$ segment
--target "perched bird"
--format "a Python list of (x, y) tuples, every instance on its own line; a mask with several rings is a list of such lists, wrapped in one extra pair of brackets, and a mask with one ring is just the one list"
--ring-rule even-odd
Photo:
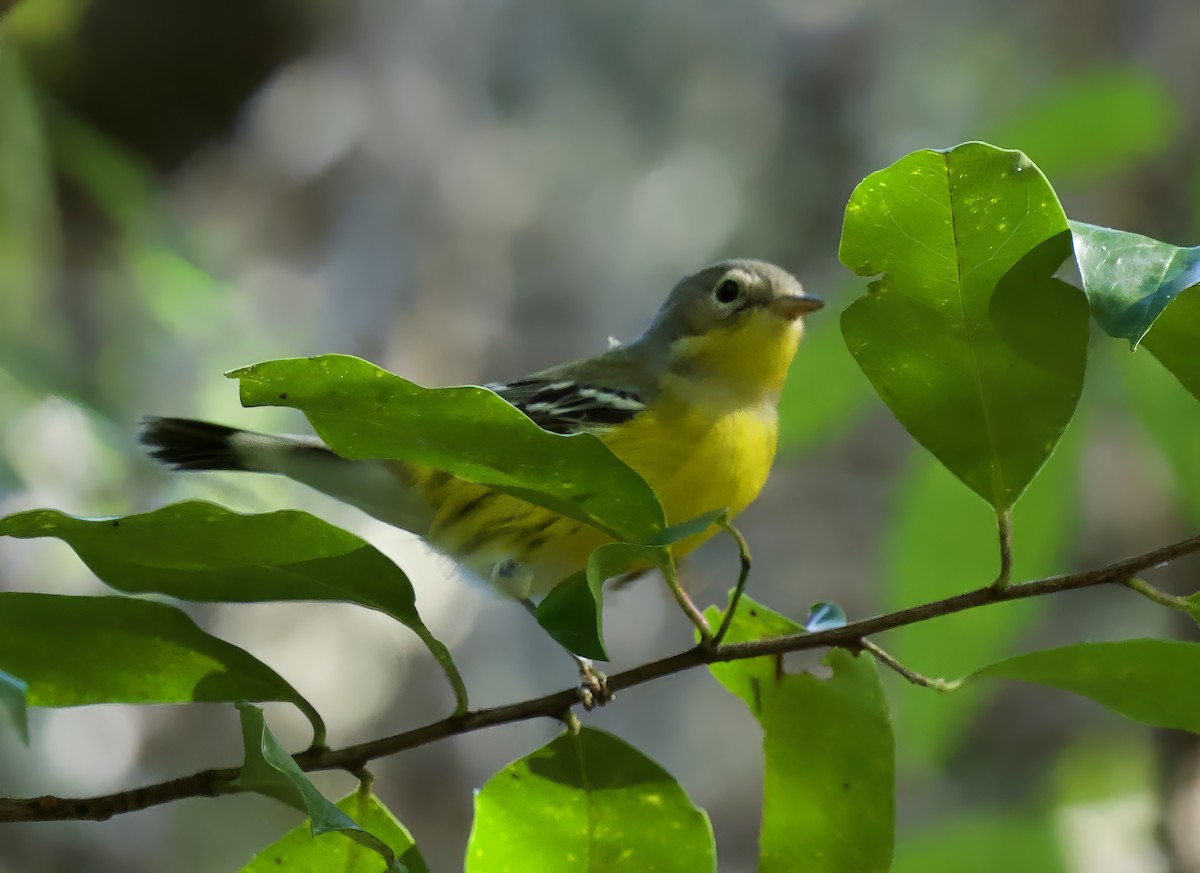
[[(642, 475), (663, 503), (668, 523), (675, 524), (722, 507), (735, 516), (759, 495), (772, 465), (777, 441), (777, 401), (803, 330), (803, 316), (822, 307), (822, 300), (805, 294), (797, 279), (779, 267), (753, 260), (728, 260), (708, 266), (678, 282), (642, 337), (599, 355), (507, 382), (486, 385), (547, 431), (562, 434), (594, 432), (616, 456)], [(315, 437), (269, 435), (186, 419), (148, 417), (140, 437), (157, 460), (181, 470), (234, 470), (282, 474), (358, 507), (384, 521), (412, 531), (468, 569), (516, 597), (537, 597), (583, 566), (592, 550), (610, 539), (605, 533), (520, 499), (428, 468), (391, 460), (344, 460)], [(712, 530), (678, 542), (672, 550), (678, 559), (713, 534)]]

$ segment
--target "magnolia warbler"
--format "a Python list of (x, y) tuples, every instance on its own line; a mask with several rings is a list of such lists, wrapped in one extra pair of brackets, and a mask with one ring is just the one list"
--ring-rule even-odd
[[(642, 475), (659, 497), (671, 525), (723, 507), (732, 518), (754, 500), (766, 481), (776, 451), (778, 398), (803, 330), (803, 316), (824, 305), (784, 269), (757, 260), (727, 260), (708, 266), (678, 282), (641, 338), (598, 355), (508, 382), (486, 385), (546, 430), (562, 434), (594, 432), (616, 456)], [(194, 420), (147, 417), (140, 436), (155, 458), (179, 470), (234, 470), (282, 474), (357, 507), (382, 520), (415, 533), (466, 568), (517, 598), (537, 597), (584, 566), (591, 551), (610, 539), (601, 531), (514, 497), (433, 469), (395, 461), (342, 459), (313, 436), (267, 435)], [(678, 559), (712, 535), (713, 529), (675, 543), (673, 554)]]

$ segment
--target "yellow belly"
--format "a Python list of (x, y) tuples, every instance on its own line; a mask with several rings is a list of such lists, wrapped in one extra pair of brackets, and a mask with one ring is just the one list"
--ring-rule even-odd
[[(768, 476), (775, 455), (778, 426), (774, 408), (765, 404), (759, 407), (736, 409), (714, 417), (681, 400), (666, 399), (603, 439), (612, 451), (646, 479), (663, 504), (669, 525), (683, 522), (712, 510), (727, 509), (731, 517), (741, 512), (758, 496)], [(712, 531), (678, 542), (672, 550), (677, 557), (686, 554), (712, 535)]]
[[(684, 522), (712, 510), (727, 509), (731, 517), (741, 512), (758, 494), (766, 480), (775, 454), (777, 425), (773, 407), (741, 409), (717, 415), (703, 413), (681, 400), (664, 399), (629, 423), (600, 437), (616, 455), (645, 478), (664, 506), (668, 524)], [(420, 471), (418, 486), (436, 512), (425, 539), (478, 576), (516, 596), (538, 596), (584, 566), (592, 550), (612, 539), (596, 529), (508, 495), (432, 471)], [(714, 530), (675, 543), (672, 554), (681, 558), (714, 534)], [(519, 574), (510, 579), (497, 572), (507, 564), (515, 564)]]

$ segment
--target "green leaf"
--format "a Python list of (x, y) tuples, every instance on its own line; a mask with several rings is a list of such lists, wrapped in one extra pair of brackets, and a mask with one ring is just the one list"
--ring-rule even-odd
[[(926, 454), (918, 451), (895, 489), (896, 506), (883, 541), (883, 569), (878, 575), (880, 607), (889, 612), (948, 597), (991, 583), (996, 577), (999, 563), (995, 518), (947, 470)], [(1036, 626), (1049, 605), (1044, 598), (1031, 598), (992, 609), (975, 609), (890, 631), (886, 648), (908, 667), (937, 676), (962, 675), (1005, 656), (1029, 629)], [(1049, 576), (1061, 568), (1078, 534), (1079, 467), (1083, 428), (1078, 416), (1045, 468), (1013, 513), (1015, 579)], [(981, 686), (965, 690), (952, 698), (913, 687), (897, 679), (893, 719), (902, 763), (943, 765), (956, 752), (958, 739), (996, 689)]]
[(646, 545), (663, 546), (669, 546), (681, 541), (704, 533), (716, 523), (727, 520), (727, 509), (721, 508), (712, 510), (689, 520), (669, 526), (664, 530), (647, 541)]
[(1200, 357), (1196, 353), (1197, 345), (1200, 341), (1200, 287), (1192, 287), (1178, 296), (1172, 305), (1165, 310), (1154, 325), (1154, 329), (1146, 336), (1143, 343), (1195, 398), (1200, 400)]
[(637, 565), (657, 567), (665, 573), (671, 572), (672, 558), (669, 547), (677, 542), (702, 533), (726, 516), (726, 510), (718, 509), (667, 528), (645, 544), (617, 543), (605, 544), (592, 551), (585, 570), (573, 574), (553, 588), (538, 606), (535, 615), (540, 625), (558, 642), (570, 651), (581, 656), (601, 660), (608, 660), (603, 638), (603, 585), (609, 579), (628, 572)]
[(344, 457), (397, 459), (443, 470), (473, 482), (483, 484), (583, 522), (624, 541), (643, 542), (662, 531), (665, 521), (662, 508), (647, 483), (592, 434), (556, 435), (543, 430), (492, 391), (475, 387), (426, 389), (359, 359), (339, 354), (311, 358), (268, 361), (230, 372), (229, 377), (239, 379), (242, 402), (247, 406), (285, 406), (300, 409), (329, 446)]
[(266, 726), (261, 708), (240, 701), (237, 706), (241, 716), (245, 756), (242, 770), (235, 784), (236, 789), (262, 794), (299, 809), (308, 815), (311, 834), (314, 839), (326, 833), (339, 833), (383, 858), (387, 873), (408, 873), (384, 840), (368, 832), (319, 792)]
[(311, 705), (279, 675), (243, 650), (200, 630), (184, 612), (166, 604), (124, 597), (90, 597), (8, 592), (0, 594), (0, 668), (28, 682), (27, 700), (30, 706), (59, 707), (104, 703), (233, 702), (241, 699), (291, 702), (301, 709), (314, 727), (314, 745), (324, 742), (324, 723)]
[[(766, 698), (770, 696), (783, 673), (783, 656), (766, 656), (757, 658), (710, 664), (708, 668), (713, 677), (727, 690), (744, 701), (758, 721), (762, 722)], [(803, 632), (804, 628), (788, 617), (769, 608), (744, 595), (740, 600), (723, 643), (754, 641)], [(704, 611), (711, 628), (719, 627), (725, 613), (713, 605)]]
[(1195, 695), (1196, 678), (1200, 673), (1200, 644), (1156, 639), (1135, 639), (1115, 642), (1082, 643), (1020, 655), (989, 666), (972, 674), (963, 682), (971, 682), (984, 678), (1004, 677), (1059, 688), (1087, 697), (1131, 719), (1155, 726), (1173, 728), (1200, 734), (1200, 699)]
[(791, 873), (798, 870), (814, 873), (884, 873), (890, 869), (893, 843), (894, 797), (894, 751), (886, 704), (873, 659), (832, 648), (824, 661), (834, 670), (831, 678), (823, 680), (809, 674), (783, 675), (765, 701), (763, 718), (765, 767), (763, 813), (760, 838), (760, 873)]
[(575, 734), (566, 732), (533, 753), (510, 764), (489, 779), (475, 799), (475, 819), (468, 847), (466, 873), (500, 873), (504, 871), (553, 871), (557, 873), (628, 870), (643, 873), (697, 873), (715, 870), (715, 850), (711, 826), (705, 813), (694, 806), (678, 783), (662, 768), (614, 735), (587, 727)]
[(945, 820), (907, 837), (897, 844), (892, 873), (1004, 873), (1067, 873), (1061, 857), (1054, 820), (1051, 816), (1026, 817), (1000, 811)]
[(0, 534), (21, 538), (56, 537), (67, 543), (96, 576), (112, 587), (128, 593), (159, 593), (187, 600), (211, 602), (312, 601), (351, 602), (384, 612), (414, 631), (442, 666), (455, 692), (459, 712), (467, 710), (466, 689), (446, 647), (432, 635), (417, 612), (413, 587), (405, 574), (391, 560), (361, 538), (301, 511), (282, 511), (246, 516), (207, 502), (188, 501), (146, 513), (117, 518), (81, 519), (53, 510), (32, 510), (0, 519)]
[(28, 721), (26, 707), (27, 683), (22, 680), (3, 671), (0, 671), (0, 710), (6, 713), (22, 742), (28, 745), (29, 741)]
[[(886, 703), (873, 660), (833, 648), (824, 661), (834, 672), (826, 681), (809, 674), (785, 674), (781, 655), (710, 664), (710, 672), (726, 689), (743, 700), (764, 729), (765, 777), (759, 872), (798, 871), (853, 873), (889, 870), (893, 836), (894, 750)], [(793, 620), (742, 596), (725, 642), (745, 642), (804, 632)], [(705, 616), (714, 627), (723, 618), (720, 610), (710, 606)]]
[(1075, 256), (1093, 315), (1102, 328), (1113, 337), (1128, 339), (1131, 349), (1135, 349), (1167, 308), (1183, 291), (1200, 283), (1200, 247), (1180, 248), (1147, 236), (1071, 221)]
[[(239, 873), (324, 873), (335, 870), (339, 873), (375, 873), (384, 869), (379, 854), (349, 840), (318, 840), (313, 837), (310, 824), (306, 822), (288, 831), (281, 839), (261, 850)], [(428, 873), (428, 869), (410, 834), (377, 797), (360, 789), (337, 802), (336, 807), (364, 829), (386, 843), (400, 863), (399, 869), (414, 873)]]
[(672, 560), (667, 546), (609, 543), (596, 548), (589, 557), (586, 569), (572, 575), (552, 589), (538, 606), (535, 613), (537, 620), (550, 636), (570, 651), (580, 656), (602, 660), (608, 659), (603, 639), (603, 586), (606, 580), (626, 572), (639, 563), (648, 563), (661, 568)]
[(1162, 152), (1169, 145), (1179, 126), (1179, 111), (1163, 81), (1149, 71), (1132, 67), (1107, 67), (1065, 77), (1040, 90), (1034, 98), (1023, 103), (1018, 113), (1001, 124), (991, 140), (1016, 144), (1058, 185), (1068, 182), (1086, 182), (1136, 166), (1139, 161)]
[(1040, 171), (1021, 153), (972, 142), (947, 151), (917, 151), (861, 182), (847, 207), (840, 252), (841, 261), (861, 276), (881, 275), (842, 315), (842, 330), (850, 351), (881, 397), (909, 432), (967, 485), (999, 511), (1012, 506), (1047, 459), (1071, 418), (1082, 387), (1087, 341), (1087, 306), (1082, 294), (1051, 276), (1070, 253), (1069, 227), (1056, 196)]

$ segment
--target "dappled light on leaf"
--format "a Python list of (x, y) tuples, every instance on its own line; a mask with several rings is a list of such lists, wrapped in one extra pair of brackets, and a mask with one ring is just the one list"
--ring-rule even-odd
[(886, 404), (910, 433), (968, 486), (1000, 511), (1012, 506), (1052, 452), (1071, 417), (1081, 391), (1087, 345), (1087, 307), (1082, 294), (1052, 276), (1070, 252), (1067, 220), (1047, 180), (1021, 153), (972, 142), (944, 152), (917, 151), (860, 183), (847, 207), (840, 252), (841, 261), (861, 276), (878, 276), (868, 293), (845, 310), (841, 325), (849, 349)]
[(474, 824), (467, 852), (466, 873), (498, 873), (521, 870), (541, 870), (571, 873), (605, 870), (635, 870), (662, 873), (698, 873), (716, 870), (712, 831), (706, 814), (693, 805), (680, 785), (662, 768), (616, 736), (591, 728), (582, 728), (577, 735), (568, 732), (496, 773), (476, 795)]

